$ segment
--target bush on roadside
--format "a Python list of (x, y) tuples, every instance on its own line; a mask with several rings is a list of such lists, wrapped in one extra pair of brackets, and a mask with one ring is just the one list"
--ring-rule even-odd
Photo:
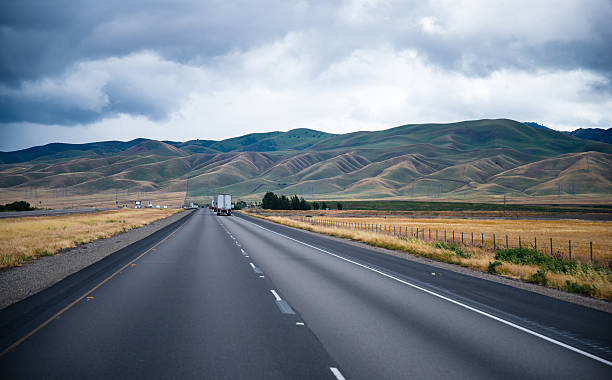
[(567, 260), (562, 258), (550, 257), (536, 250), (525, 248), (510, 248), (497, 250), (495, 254), (495, 259), (509, 263), (525, 265), (534, 265), (539, 266), (543, 269), (555, 273), (574, 273), (579, 269), (580, 264), (574, 261)]
[(447, 250), (452, 252), (456, 255), (463, 258), (470, 258), (471, 254), (463, 250), (456, 244), (444, 242), (437, 242), (433, 245), (437, 248)]
[(546, 276), (546, 271), (542, 269), (540, 269), (535, 273), (530, 276), (526, 281), (530, 283), (545, 285), (547, 285), (548, 280)]
[(490, 274), (496, 274), (496, 268), (497, 266), (501, 266), (503, 264), (499, 261), (495, 261), (493, 262), (489, 262), (488, 268), (487, 271)]
[(566, 290), (569, 292), (582, 294), (592, 296), (596, 294), (597, 293), (597, 289), (595, 286), (587, 284), (579, 284), (576, 282), (571, 282), (570, 280), (566, 280)]

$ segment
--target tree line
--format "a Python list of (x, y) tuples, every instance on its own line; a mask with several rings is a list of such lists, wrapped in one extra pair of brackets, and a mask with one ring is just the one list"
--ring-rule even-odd
[[(330, 208), (326, 202), (308, 202), (302, 197), (295, 195), (288, 197), (284, 195), (279, 196), (272, 192), (267, 192), (262, 199), (262, 209), (283, 210), (309, 210), (313, 209), (316, 210), (320, 209), (324, 210)], [(338, 201), (335, 207), (339, 210), (342, 210), (342, 204)]]

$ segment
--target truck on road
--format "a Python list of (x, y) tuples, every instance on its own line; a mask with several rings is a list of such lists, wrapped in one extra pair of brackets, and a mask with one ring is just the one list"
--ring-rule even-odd
[(220, 194), (217, 196), (217, 200), (215, 204), (215, 208), (217, 213), (217, 215), (226, 215), (231, 216), (231, 212), (233, 207), (232, 203), (232, 199), (230, 194)]

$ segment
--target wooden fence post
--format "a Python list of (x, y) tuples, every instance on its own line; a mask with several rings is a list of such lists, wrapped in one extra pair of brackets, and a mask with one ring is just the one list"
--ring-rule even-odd
[(572, 260), (571, 253), (571, 240), (568, 240), (569, 256), (569, 258), (570, 262)]
[(495, 233), (493, 233), (493, 248), (495, 252), (496, 249)]
[(506, 235), (506, 249), (508, 249), (508, 235)]
[(590, 242), (590, 262), (593, 263), (593, 250), (592, 246), (593, 248), (592, 242)]

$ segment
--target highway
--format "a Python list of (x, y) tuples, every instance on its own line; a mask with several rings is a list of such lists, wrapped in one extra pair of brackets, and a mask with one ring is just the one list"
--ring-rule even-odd
[(244, 216), (219, 217), (201, 209), (186, 218), (64, 280), (50, 288), (0, 312), (0, 367), (4, 378), (136, 378), (389, 379), (405, 378), (510, 379), (520, 378), (591, 379), (612, 379), (612, 315), (490, 281), (398, 258), (341, 241)]

